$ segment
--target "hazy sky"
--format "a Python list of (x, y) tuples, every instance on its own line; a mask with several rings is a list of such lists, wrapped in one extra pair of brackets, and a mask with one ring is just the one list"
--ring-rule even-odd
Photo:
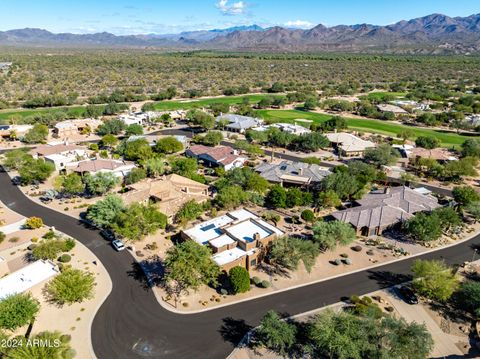
[(327, 25), (367, 23), (385, 25), (404, 19), (409, 19), (435, 13), (441, 13), (451, 16), (466, 16), (480, 12), (480, 0), (304, 0), (135, 0), (0, 0), (0, 30), (4, 30), (28, 27), (41, 28), (56, 32), (88, 33), (106, 31), (118, 34), (173, 33), (189, 30), (223, 28), (239, 25), (257, 24), (263, 26), (279, 25), (292, 27), (309, 28), (321, 23)]

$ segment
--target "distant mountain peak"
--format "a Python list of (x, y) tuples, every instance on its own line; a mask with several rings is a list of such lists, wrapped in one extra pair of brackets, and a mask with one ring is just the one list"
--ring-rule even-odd
[(106, 32), (91, 34), (75, 34), (67, 33), (55, 34), (43, 29), (27, 28), (0, 32), (0, 45), (26, 46), (81, 47), (156, 47), (182, 49), (207, 49), (259, 51), (338, 51), (361, 52), (382, 52), (386, 51), (404, 53), (480, 53), (480, 14), (474, 14), (467, 17), (452, 17), (442, 14), (435, 13), (426, 16), (408, 20), (403, 20), (391, 25), (383, 26), (369, 24), (341, 25), (330, 27), (320, 24), (310, 29), (305, 30), (275, 26), (266, 29), (256, 24), (235, 26), (224, 29), (218, 29), (183, 32), (179, 34), (152, 34), (119, 36)]

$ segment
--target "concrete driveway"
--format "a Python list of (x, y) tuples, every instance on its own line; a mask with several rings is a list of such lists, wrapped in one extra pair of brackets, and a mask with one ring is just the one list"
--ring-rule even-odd
[(438, 358), (451, 356), (455, 355), (462, 356), (464, 355), (456, 345), (456, 343), (461, 341), (461, 338), (450, 334), (444, 333), (436, 322), (434, 321), (421, 304), (413, 305), (408, 304), (400, 298), (398, 296), (394, 289), (389, 289), (382, 292), (390, 303), (403, 318), (408, 322), (424, 323), (431, 334), (435, 343), (434, 348), (430, 355), (432, 357)]

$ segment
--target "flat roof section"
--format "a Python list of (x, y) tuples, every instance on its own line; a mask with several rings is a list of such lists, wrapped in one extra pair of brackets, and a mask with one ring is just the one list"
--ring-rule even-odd
[(235, 261), (244, 256), (248, 253), (244, 251), (237, 247), (233, 248), (233, 249), (221, 252), (222, 253), (215, 254), (212, 258), (219, 266), (223, 266), (224, 265), (232, 262)]
[(191, 239), (200, 244), (207, 244), (211, 240), (221, 235), (223, 231), (220, 231), (220, 228), (234, 221), (234, 218), (227, 215), (223, 215), (202, 223), (190, 229), (184, 231), (184, 233), (190, 237)]
[(235, 243), (235, 240), (234, 240), (230, 237), (229, 236), (224, 234), (224, 235), (221, 236), (210, 241), (210, 245), (216, 248), (220, 248), (227, 245)]
[(7, 296), (23, 292), (44, 281), (58, 274), (58, 271), (52, 262), (39, 260), (18, 270), (1, 279), (0, 280), (0, 299), (4, 298)]
[(241, 222), (226, 229), (226, 232), (230, 234), (233, 237), (240, 241), (248, 242), (252, 242), (255, 234), (257, 233), (260, 235), (260, 239), (270, 236), (273, 232), (265, 229), (249, 218), (248, 220)]

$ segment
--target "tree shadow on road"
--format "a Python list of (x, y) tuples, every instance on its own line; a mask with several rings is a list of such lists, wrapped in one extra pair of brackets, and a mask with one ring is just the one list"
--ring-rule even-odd
[(223, 323), (219, 331), (225, 341), (229, 342), (235, 346), (237, 346), (248, 332), (254, 328), (248, 324), (242, 319), (235, 319), (231, 317), (223, 318)]
[(132, 269), (128, 271), (127, 270), (127, 275), (132, 278), (139, 283), (144, 290), (148, 290), (153, 286), (151, 281), (149, 281), (144, 271), (140, 265), (140, 264), (136, 262), (132, 262)]
[(393, 273), (389, 271), (378, 271), (370, 270), (368, 277), (373, 280), (374, 280), (383, 288), (389, 287), (395, 285), (411, 281), (414, 278), (410, 275), (403, 274)]

